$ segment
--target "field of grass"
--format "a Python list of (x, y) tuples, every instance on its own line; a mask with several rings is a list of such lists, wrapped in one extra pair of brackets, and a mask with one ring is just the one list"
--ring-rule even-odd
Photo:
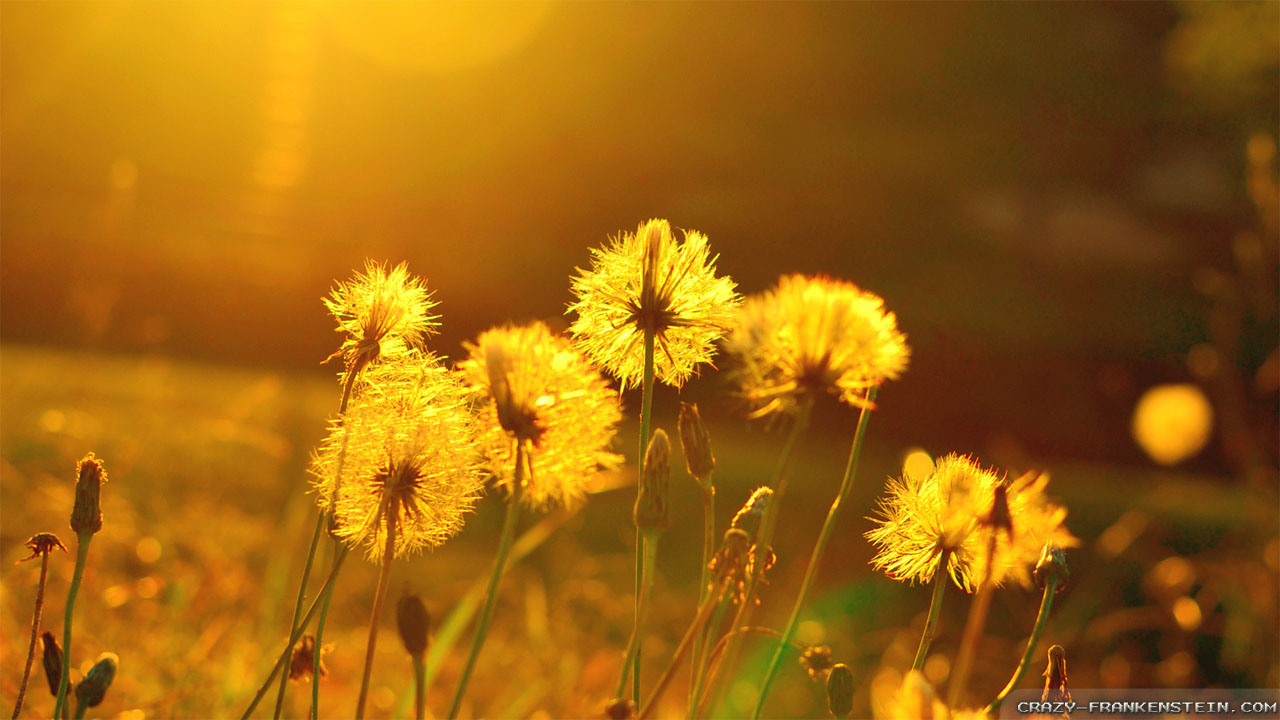
[[(0, 492), (4, 522), (0, 528), (0, 697), (11, 703), (21, 674), (38, 563), (19, 564), (25, 538), (39, 531), (55, 531), (74, 552), (74, 534), (68, 529), (76, 460), (94, 450), (112, 478), (103, 490), (104, 529), (94, 541), (77, 609), (72, 681), (104, 650), (120, 655), (120, 671), (105, 701), (90, 717), (239, 717), (283, 643), (300, 566), (315, 517), (304, 468), (337, 403), (338, 387), (324, 376), (286, 376), (266, 370), (210, 366), (156, 357), (90, 355), (11, 345), (0, 349)], [(1071, 509), (1067, 524), (1083, 545), (1069, 553), (1072, 582), (1060, 599), (1041, 644), (1067, 648), (1072, 683), (1079, 687), (1276, 687), (1280, 682), (1277, 600), (1280, 560), (1275, 494), (1244, 489), (1229, 478), (1182, 475), (1148, 469), (1063, 464), (1052, 467), (1051, 493)], [(521, 526), (553, 530), (508, 575), (463, 714), (499, 718), (598, 716), (613, 689), (632, 620), (633, 411), (616, 448), (630, 455), (622, 472), (599, 479), (597, 491), (578, 512), (526, 517)], [(855, 672), (855, 717), (869, 714), (874, 693), (895, 684), (910, 663), (928, 602), (928, 589), (891, 582), (868, 566), (871, 549), (862, 536), (885, 477), (896, 473), (906, 448), (879, 443), (872, 424), (852, 507), (839, 526), (796, 637), (826, 646)], [(776, 547), (778, 558), (755, 621), (776, 628), (783, 623), (844, 461), (856, 414), (845, 412), (846, 428), (824, 423), (800, 447)], [(701, 506), (696, 486), (675, 457), (671, 529), (662, 542), (642, 675), (650, 683), (662, 672), (696, 605)], [(438, 550), (393, 567), (391, 601), (409, 586), (423, 597), (437, 625), (490, 567), (502, 514), (501, 502), (484, 499), (460, 536)], [(353, 556), (337, 587), (327, 638), (324, 715), (347, 716), (358, 688), (376, 567)], [(771, 467), (781, 434), (714, 406), (705, 410), (717, 453), (719, 528)], [(1039, 593), (1015, 587), (997, 594), (970, 687), (974, 699), (991, 697), (1007, 680), (1035, 615)], [(372, 717), (411, 717), (411, 666), (395, 636), (393, 616), (384, 612), (370, 700)], [(825, 692), (789, 655), (765, 715), (817, 717), (825, 715)], [(926, 673), (936, 682), (945, 681), (968, 607), (953, 592)], [(732, 713), (747, 713), (772, 645), (753, 641), (728, 696)], [(468, 629), (438, 665), (427, 705), (434, 716), (444, 714), (465, 653)], [(73, 556), (53, 557), (43, 625), (58, 629)], [(46, 715), (53, 707), (37, 663), (25, 714)], [(682, 715), (688, 672), (679, 675), (658, 716)], [(674, 432), (673, 399), (659, 391), (655, 424)], [(286, 714), (305, 714), (309, 686), (292, 686)]]

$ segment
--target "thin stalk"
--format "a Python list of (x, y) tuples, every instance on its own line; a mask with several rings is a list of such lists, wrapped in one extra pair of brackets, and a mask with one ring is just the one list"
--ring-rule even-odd
[(1009, 682), (987, 709), (986, 714), (994, 718), (998, 713), (1002, 704), (1023, 678), (1031, 663), (1041, 635), (1047, 623), (1058, 584), (1058, 578), (1051, 575), (1047, 580), (1044, 593), (1031, 635), (1021, 660)]
[[(753, 563), (753, 570), (731, 627), (735, 628), (746, 627), (754, 610), (755, 600), (766, 560), (769, 556), (773, 534), (776, 527), (780, 504), (788, 485), (787, 471), (795, 448), (808, 426), (813, 403), (811, 397), (805, 396), (801, 401), (791, 429), (785, 442), (770, 484), (774, 491), (757, 532), (755, 542), (757, 562)], [(733, 635), (720, 661), (709, 664), (706, 685), (707, 697), (700, 702), (700, 708), (714, 692), (720, 672), (724, 667), (734, 665), (741, 650), (741, 635)]]
[[(370, 621), (366, 655), (360, 691), (358, 697), (356, 713), (356, 720), (363, 720), (372, 670), (377, 638), (378, 622), (389, 584), (390, 572), (395, 550), (396, 530), (395, 514), (389, 510), (386, 516), (386, 539), (380, 576), (375, 595)], [(316, 658), (321, 651), (316, 648)]]
[(485, 639), (497, 600), (498, 588), (517, 527), (526, 459), (526, 450), (524, 442), (517, 441), (517, 448), (513, 483), (493, 571), (489, 580), (485, 603), (480, 615), (470, 651), (455, 693), (448, 716), (449, 720), (456, 720), (467, 686)]
[(69, 588), (65, 606), (64, 621), (63, 653), (61, 674), (55, 707), (54, 717), (60, 717), (67, 708), (67, 701), (72, 639), (72, 623), (75, 600), (78, 593), (87, 559), (88, 550), (93, 536), (92, 532), (78, 532), (77, 554), (71, 583)]
[(415, 703), (415, 720), (424, 720), (425, 714), (425, 664), (423, 654), (415, 654), (412, 659), (413, 661), (415, 688), (415, 693), (414, 697)]
[(43, 606), (44, 593), (46, 584), (49, 559), (49, 552), (42, 552), (41, 567), (36, 596), (29, 648), (24, 671), (13, 714), (13, 720), (18, 718), (24, 699), (34, 659), (36, 643)]
[(692, 720), (697, 714), (700, 702), (703, 698), (703, 690), (707, 676), (707, 667), (712, 656), (707, 650), (723, 623), (724, 617), (731, 602), (730, 596), (726, 593), (719, 601), (711, 619), (707, 624), (702, 638), (703, 642), (703, 652), (694, 668), (695, 678), (693, 684), (693, 689), (687, 714), (687, 720)]
[[(699, 592), (699, 606), (703, 603), (711, 591), (710, 584), (710, 563), (715, 550), (715, 490), (712, 480), (709, 475), (705, 482), (698, 481), (702, 489), (704, 516), (703, 548)], [(692, 652), (688, 703), (692, 706), (695, 696), (697, 673), (700, 666), (705, 641), (703, 632), (699, 632), (695, 637)]]
[[(241, 717), (241, 720), (247, 720), (251, 714), (269, 690), (275, 678), (290, 657), (293, 649), (302, 633), (302, 629), (310, 622), (319, 606), (320, 599), (318, 596), (311, 604), (301, 622), (288, 639), (274, 666), (256, 693), (250, 704)], [(347, 549), (342, 547), (327, 578), (321, 589), (321, 594), (332, 586), (341, 568), (347, 554)]]
[(955, 707), (968, 680), (979, 641), (983, 631), (994, 592), (993, 572), (997, 530), (992, 530), (988, 545), (986, 570), (984, 577), (972, 604), (963, 633), (955, 665), (948, 688), (947, 703), (949, 707)]
[(728, 583), (727, 579), (720, 584), (716, 595), (705, 597), (700, 604), (698, 613), (678, 645), (670, 664), (658, 681), (649, 699), (644, 705), (639, 715), (639, 720), (643, 720), (651, 714), (656, 704), (662, 697), (683, 660), (693, 641), (700, 636), (701, 629), (708, 620), (723, 594)]
[(946, 569), (949, 558), (949, 552), (944, 552), (940, 560), (939, 567), (935, 572), (933, 593), (925, 625), (917, 652), (911, 668), (918, 671), (922, 669), (935, 633), (939, 617), (944, 593), (949, 577)]
[(847, 466), (838, 492), (829, 510), (812, 553), (805, 575), (790, 616), (778, 643), (763, 680), (752, 715), (752, 720), (759, 718), (773, 681), (780, 666), (783, 654), (796, 629), (800, 613), (811, 587), (840, 511), (851, 491), (867, 428), (872, 406), (876, 395), (876, 387), (871, 387), (866, 394), (866, 403), (861, 410)]
[(652, 591), (655, 562), (659, 536), (656, 532), (645, 537), (643, 564), (643, 582), (639, 596), (640, 602), (633, 631), (629, 640), (622, 665), (621, 673), (615, 697), (622, 697), (627, 687), (627, 681), (633, 666), (650, 605), (650, 596)]
[[(644, 330), (644, 364), (642, 384), (642, 398), (638, 466), (638, 470), (642, 473), (649, 440), (651, 421), (654, 379), (655, 347), (655, 329), (647, 324)], [(640, 598), (641, 588), (644, 581), (643, 563), (645, 539), (641, 529), (636, 527), (635, 592), (636, 601), (635, 612), (636, 622), (638, 627), (641, 607)], [(632, 669), (632, 700), (638, 706), (640, 702), (640, 671), (642, 648), (637, 640)]]

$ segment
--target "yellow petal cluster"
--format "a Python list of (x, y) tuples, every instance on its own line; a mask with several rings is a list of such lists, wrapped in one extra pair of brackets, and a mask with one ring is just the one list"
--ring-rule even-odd
[(928, 583), (946, 556), (946, 570), (957, 586), (972, 593), (985, 577), (990, 537), (994, 531), (996, 540), (992, 579), (998, 585), (1011, 578), (1029, 586), (1032, 570), (1047, 540), (1067, 548), (1078, 543), (1063, 526), (1067, 510), (1049, 501), (1045, 494), (1049, 476), (1029, 472), (1006, 485), (1012, 532), (992, 528), (984, 523), (993, 507), (996, 485), (1002, 482), (993, 471), (981, 468), (970, 458), (953, 454), (938, 460), (933, 472), (922, 478), (910, 475), (888, 481), (888, 496), (881, 500), (875, 528), (865, 535), (878, 549), (871, 563), (894, 580)]
[(468, 398), (461, 383), (436, 357), (417, 355), (371, 366), (365, 370), (345, 414), (334, 421), (311, 466), (319, 505), (333, 514), (336, 534), (352, 547), (365, 546), (367, 558), (377, 563), (383, 557), (388, 523), (394, 523), (396, 535), (394, 553), (396, 557), (425, 548), (434, 548), (461, 530), (465, 514), (470, 511), (482, 490), (483, 478), (476, 446), (476, 429)]
[(404, 262), (393, 267), (368, 260), (363, 274), (357, 274), (351, 281), (339, 283), (323, 301), (326, 307), (337, 321), (337, 331), (345, 334), (344, 342), (334, 356), (342, 357), (347, 368), (357, 371), (374, 360), (402, 357), (423, 346), (427, 337), (437, 331), (439, 316), (430, 313), (436, 305), (422, 280), (410, 274)]
[(655, 375), (660, 382), (679, 387), (691, 376), (697, 364), (711, 362), (717, 341), (732, 324), (734, 311), (742, 301), (731, 278), (715, 276), (715, 257), (710, 254), (706, 236), (694, 230), (684, 232), (683, 242), (676, 239), (667, 220), (654, 219), (641, 224), (635, 233), (622, 233), (603, 248), (592, 250), (593, 261), (591, 270), (578, 269), (579, 275), (572, 280), (572, 290), (578, 299), (568, 309), (578, 316), (570, 328), (577, 343), (591, 359), (619, 379), (624, 388), (641, 384), (644, 368), (644, 335), (647, 328), (655, 333)]
[(776, 288), (748, 299), (740, 311), (738, 322), (725, 347), (738, 361), (735, 376), (756, 417), (794, 409), (801, 398), (829, 392), (850, 405), (862, 406), (867, 389), (900, 376), (907, 366), (910, 351), (892, 313), (885, 310), (882, 298), (845, 281), (796, 275), (783, 277)]
[(600, 469), (612, 469), (621, 464), (621, 456), (609, 450), (622, 415), (617, 394), (597, 370), (564, 337), (553, 334), (542, 322), (524, 326), (510, 326), (488, 330), (466, 346), (469, 356), (457, 366), (476, 402), (482, 456), (486, 469), (507, 489), (513, 483), (516, 442), (527, 442), (528, 469), (521, 494), (522, 502), (534, 508), (573, 504), (583, 499), (585, 482)]

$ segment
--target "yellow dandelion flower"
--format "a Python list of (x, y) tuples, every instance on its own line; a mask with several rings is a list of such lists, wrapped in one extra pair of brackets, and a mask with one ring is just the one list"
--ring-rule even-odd
[(487, 469), (507, 489), (514, 478), (515, 443), (527, 442), (528, 469), (521, 494), (524, 504), (536, 508), (577, 503), (585, 496), (584, 483), (601, 468), (612, 469), (622, 462), (621, 456), (609, 451), (621, 414), (617, 395), (594, 367), (563, 337), (552, 334), (542, 322), (525, 326), (496, 328), (482, 333), (474, 344), (465, 344), (470, 356), (457, 365), (473, 395), (483, 399), (477, 403), (481, 452)]
[(365, 271), (349, 282), (339, 283), (323, 301), (338, 323), (337, 331), (346, 335), (341, 347), (330, 357), (342, 357), (348, 369), (358, 371), (374, 360), (401, 357), (413, 350), (421, 348), (427, 337), (435, 333), (440, 316), (430, 314), (436, 305), (422, 280), (410, 274), (404, 263), (391, 267), (371, 260), (366, 262)]
[(882, 298), (844, 281), (796, 275), (782, 278), (774, 290), (749, 298), (739, 313), (739, 321), (725, 348), (738, 359), (737, 379), (756, 416), (792, 410), (802, 397), (830, 393), (853, 406), (863, 406), (866, 389), (899, 377), (906, 368), (910, 352), (893, 313), (885, 311)]
[(878, 696), (873, 688), (873, 711), (875, 720), (984, 720), (989, 717), (983, 709), (950, 709), (937, 697), (934, 689), (922, 672), (912, 669), (903, 678), (901, 686), (890, 692), (883, 692)]
[[(946, 557), (946, 570), (957, 586), (972, 593), (985, 576), (990, 538), (995, 534), (996, 542), (992, 579), (997, 585), (1012, 577), (1027, 586), (1045, 542), (1051, 540), (1064, 548), (1078, 543), (1063, 526), (1067, 509), (1049, 502), (1045, 494), (1048, 476), (1031, 472), (1011, 482), (1003, 482), (992, 471), (981, 468), (970, 458), (952, 454), (938, 461), (933, 472), (924, 478), (908, 475), (889, 481), (887, 498), (881, 501), (876, 527), (865, 535), (879, 549), (871, 564), (895, 580), (928, 583)], [(1012, 531), (992, 527), (985, 522), (993, 509), (996, 485), (1005, 484)]]
[(644, 370), (644, 333), (650, 329), (656, 337), (655, 376), (659, 381), (677, 387), (686, 382), (698, 364), (712, 362), (715, 343), (732, 324), (734, 310), (742, 301), (731, 278), (715, 276), (715, 256), (710, 255), (706, 236), (696, 231), (685, 231), (683, 243), (676, 240), (667, 221), (654, 219), (641, 224), (635, 233), (622, 233), (605, 248), (592, 250), (593, 267), (572, 280), (572, 289), (578, 300), (568, 308), (578, 315), (570, 330), (588, 356), (619, 379), (624, 388), (641, 384)]
[(350, 546), (366, 545), (369, 560), (381, 561), (389, 524), (395, 523), (395, 557), (424, 548), (436, 547), (460, 530), (465, 516), (479, 496), (484, 481), (476, 453), (474, 421), (464, 389), (453, 374), (431, 355), (371, 365), (363, 374), (361, 386), (342, 417), (334, 422), (312, 465), (320, 507), (333, 510), (335, 533)]

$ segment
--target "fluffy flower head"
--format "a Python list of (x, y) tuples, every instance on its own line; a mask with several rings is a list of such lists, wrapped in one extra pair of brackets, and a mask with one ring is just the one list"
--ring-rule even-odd
[(344, 415), (333, 424), (312, 464), (319, 505), (333, 513), (336, 534), (351, 546), (365, 545), (368, 559), (378, 562), (383, 556), (388, 526), (395, 525), (395, 556), (437, 546), (460, 530), (465, 514), (473, 507), (483, 484), (476, 451), (474, 423), (463, 387), (435, 357), (424, 356), (374, 365), (364, 371), (358, 390)]
[(742, 301), (731, 278), (715, 276), (715, 256), (710, 255), (706, 236), (696, 231), (685, 231), (683, 242), (677, 241), (667, 221), (654, 219), (641, 224), (635, 233), (623, 233), (601, 249), (593, 249), (592, 270), (581, 270), (571, 283), (578, 300), (568, 308), (579, 315), (570, 328), (576, 340), (590, 358), (618, 378), (624, 387), (641, 384), (644, 367), (644, 335), (647, 328), (655, 333), (655, 375), (660, 382), (679, 387), (689, 378), (697, 364), (712, 361), (715, 343), (732, 324), (734, 310)]
[(739, 313), (739, 321), (727, 343), (727, 350), (738, 359), (737, 379), (745, 396), (754, 407), (755, 417), (793, 409), (801, 398), (829, 392), (850, 405), (863, 406), (866, 389), (902, 375), (910, 353), (903, 334), (899, 332), (894, 314), (885, 310), (882, 298), (845, 281), (795, 275), (782, 278), (775, 289), (749, 298)]
[(376, 359), (395, 359), (422, 347), (427, 337), (437, 331), (439, 316), (430, 313), (436, 305), (422, 280), (410, 274), (405, 263), (392, 267), (368, 260), (363, 274), (357, 274), (351, 281), (339, 283), (323, 301), (326, 307), (337, 321), (337, 331), (346, 334), (343, 343), (332, 357), (342, 357), (348, 368), (358, 370)]
[[(983, 469), (970, 458), (952, 454), (939, 460), (927, 478), (908, 475), (888, 482), (888, 497), (881, 501), (876, 526), (866, 537), (879, 549), (871, 563), (895, 580), (928, 583), (946, 557), (946, 571), (958, 587), (973, 592), (986, 576), (989, 541), (994, 533), (996, 541), (992, 579), (998, 585), (1011, 577), (1028, 586), (1031, 579), (1030, 572), (1048, 539), (1063, 547), (1078, 544), (1063, 526), (1067, 509), (1049, 502), (1045, 494), (1048, 476), (1030, 472), (1009, 483), (998, 479), (993, 471)], [(994, 505), (996, 486), (1004, 483), (1012, 531), (990, 526), (987, 521)]]
[(536, 508), (576, 503), (584, 497), (584, 484), (597, 470), (617, 468), (623, 458), (609, 450), (621, 415), (617, 394), (566, 338), (552, 334), (542, 322), (524, 326), (510, 326), (488, 330), (473, 343), (466, 344), (469, 356), (457, 366), (477, 403), (481, 450), (486, 468), (508, 490), (514, 480), (516, 443), (526, 443), (527, 465), (521, 493), (522, 502)]

